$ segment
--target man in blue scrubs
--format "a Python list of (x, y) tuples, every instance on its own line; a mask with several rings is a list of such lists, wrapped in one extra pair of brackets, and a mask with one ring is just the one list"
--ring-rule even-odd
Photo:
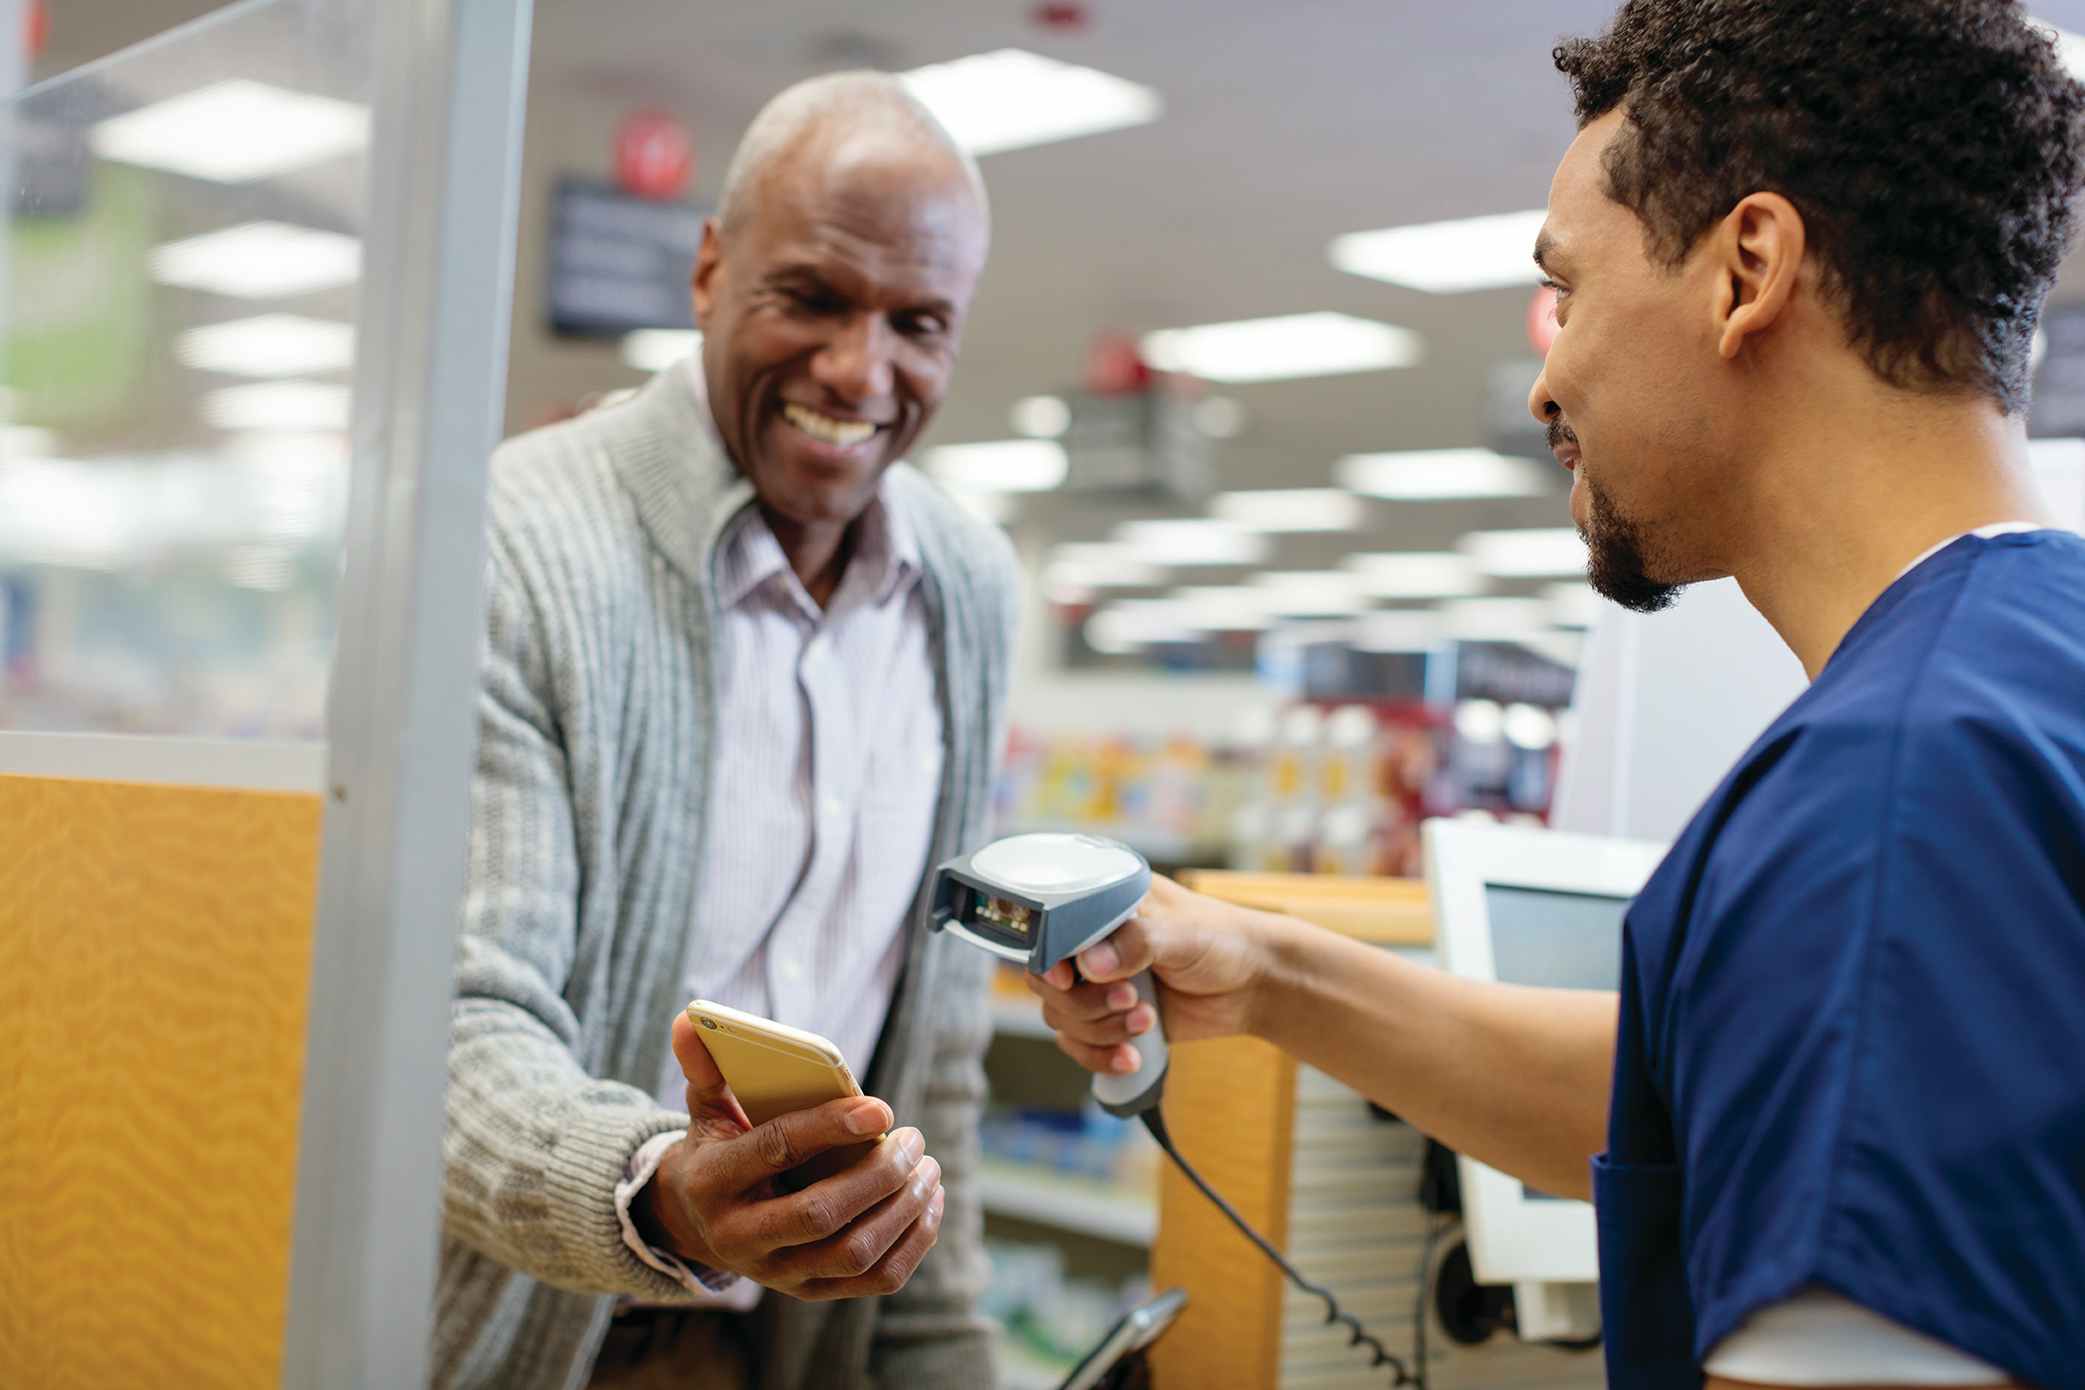
[(2030, 341), (2070, 233), (2085, 152), (2085, 91), (2007, 0), (1630, 0), (1604, 36), (1559, 47), (1582, 127), (1556, 174), (1536, 257), (1558, 288), (1560, 332), (1530, 402), (1575, 481), (1570, 503), (1601, 592), (1639, 611), (1661, 608), (1682, 584), (1731, 575), (1799, 657), (1813, 682), (1711, 796), (1628, 914), (1620, 998), (1457, 981), (1293, 921), (1209, 901), (1163, 882), (1122, 932), (1037, 986), (1064, 1048), (1094, 1070), (1126, 1070), (1152, 1015), (1122, 980), (1152, 965), (1171, 1039), (1255, 1032), (1348, 1081), (1448, 1144), (1547, 1190), (1593, 1197), (1598, 1211), (1610, 1384), (1647, 1390), (1714, 1385), (2085, 1385), (2085, 538), (2049, 529), (2024, 461)]

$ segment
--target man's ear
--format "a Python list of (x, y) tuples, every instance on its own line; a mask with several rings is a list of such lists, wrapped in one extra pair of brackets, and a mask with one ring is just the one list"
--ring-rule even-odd
[(1785, 314), (1797, 287), (1806, 247), (1806, 229), (1800, 214), (1790, 201), (1777, 193), (1754, 193), (1741, 200), (1713, 231), (1706, 253), (1715, 258), (1715, 311), (1719, 354), (1726, 359), (1735, 359), (1748, 340), (1769, 330)]
[(721, 230), (718, 218), (705, 219), (702, 238), (691, 278), (694, 320), (698, 330), (704, 326), (714, 300), (715, 290), (715, 277), (722, 262)]

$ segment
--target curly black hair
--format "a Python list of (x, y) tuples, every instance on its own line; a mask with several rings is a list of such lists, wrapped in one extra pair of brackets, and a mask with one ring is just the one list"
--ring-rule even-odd
[(2026, 405), (2034, 327), (2073, 230), (2072, 200), (2085, 180), (2085, 88), (2066, 73), (2049, 32), (2031, 26), (2014, 0), (1626, 0), (1604, 36), (1566, 40), (1553, 51), (1557, 67), (1572, 82), (1581, 127), (1621, 106), (1627, 123), (1604, 157), (1609, 195), (1640, 218), (1652, 257), (1672, 269), (1744, 196), (1761, 191), (1779, 192), (1797, 208), (1851, 341), (1883, 379), (1902, 388), (1982, 393), (2010, 413)]

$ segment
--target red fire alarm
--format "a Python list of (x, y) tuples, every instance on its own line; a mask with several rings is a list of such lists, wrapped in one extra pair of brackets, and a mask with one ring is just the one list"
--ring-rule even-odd
[(1061, 32), (1079, 32), (1086, 28), (1090, 18), (1087, 6), (1074, 0), (1056, 0), (1052, 3), (1038, 3), (1031, 11), (1032, 20), (1038, 27)]
[(618, 128), (615, 141), (615, 165), (618, 184), (626, 191), (640, 197), (658, 200), (672, 200), (684, 193), (692, 175), (694, 163), (693, 145), (687, 129), (672, 116), (656, 111), (638, 111), (626, 117)]
[(25, 55), (32, 61), (40, 56), (48, 40), (49, 26), (49, 15), (45, 0), (30, 0), (25, 13)]

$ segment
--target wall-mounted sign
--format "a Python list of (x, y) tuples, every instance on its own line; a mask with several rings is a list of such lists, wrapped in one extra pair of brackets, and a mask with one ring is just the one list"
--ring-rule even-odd
[(688, 203), (652, 201), (594, 181), (563, 177), (554, 190), (550, 244), (549, 315), (553, 331), (566, 335), (615, 336), (645, 328), (688, 329), (693, 327), (690, 281), (707, 211)]

